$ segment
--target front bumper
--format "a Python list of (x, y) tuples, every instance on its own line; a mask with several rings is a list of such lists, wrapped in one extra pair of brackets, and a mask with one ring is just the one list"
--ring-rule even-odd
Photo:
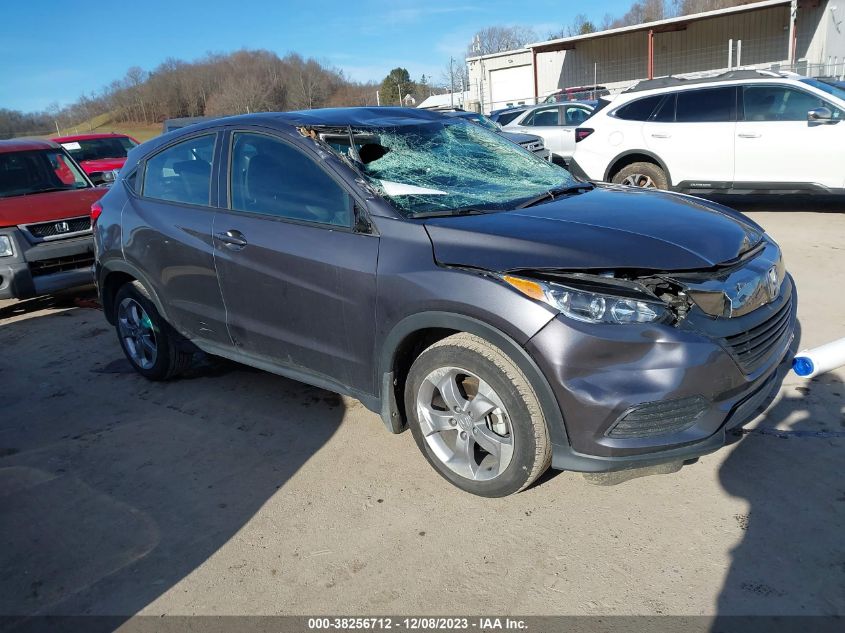
[(94, 255), (93, 239), (91, 235), (34, 244), (30, 243), (18, 229), (14, 228), (0, 229), (0, 234), (9, 236), (12, 240), (14, 255), (0, 258), (0, 299), (24, 299), (74, 288), (92, 285), (94, 281), (92, 270)]
[[(777, 388), (790, 367), (793, 352), (796, 305), (792, 280), (788, 277), (778, 300), (745, 316), (734, 319), (739, 330), (757, 327), (781, 308), (789, 310), (788, 331), (773, 342), (764, 362), (747, 374), (721, 339), (698, 332), (664, 325), (617, 326), (578, 324), (560, 317), (553, 320), (525, 346), (549, 381), (562, 413), (565, 429), (551, 429), (554, 468), (595, 473), (692, 458), (717, 450), (725, 443), (725, 430), (746, 423)], [(701, 404), (701, 410), (683, 424), (664, 432), (614, 435), (614, 430), (629, 412), (655, 405), (693, 400)]]

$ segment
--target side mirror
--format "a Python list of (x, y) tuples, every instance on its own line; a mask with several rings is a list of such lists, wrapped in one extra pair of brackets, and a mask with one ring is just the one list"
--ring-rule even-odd
[(833, 118), (831, 110), (826, 107), (820, 107), (808, 111), (807, 117), (809, 122), (832, 122)]
[(109, 170), (105, 171), (90, 172), (88, 175), (95, 186), (109, 186), (115, 182), (118, 170)]

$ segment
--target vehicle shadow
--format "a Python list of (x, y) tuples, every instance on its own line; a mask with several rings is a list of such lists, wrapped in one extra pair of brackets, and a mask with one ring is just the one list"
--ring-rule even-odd
[(0, 302), (0, 322), (8, 318), (25, 316), (34, 312), (45, 310), (61, 310), (76, 307), (93, 307), (97, 300), (96, 289), (92, 288), (41, 296), (23, 300), (10, 302)]
[[(756, 422), (733, 431), (735, 445), (719, 470), (719, 479), (724, 490), (747, 503), (747, 510), (733, 516), (733, 520), (743, 532), (743, 539), (732, 551), (731, 564), (717, 602), (717, 617), (711, 630), (715, 632), (747, 630), (751, 622), (735, 620), (737, 615), (796, 616), (845, 614), (845, 542), (842, 537), (845, 520), (845, 485), (841, 474), (845, 456), (845, 386), (840, 374), (833, 373), (805, 381), (792, 378), (791, 383), (783, 387), (777, 400)], [(755, 622), (764, 630), (773, 622)], [(804, 624), (811, 631), (815, 625), (809, 621)]]
[(236, 534), (281, 488), (334, 435), (345, 413), (344, 401), (336, 394), (226, 362), (205, 361), (192, 369), (188, 378), (169, 383), (150, 383), (131, 370), (101, 312), (79, 308), (5, 323), (0, 328), (0, 396), (3, 402), (0, 420), (0, 630), (38, 630), (45, 621), (31, 616), (56, 615), (118, 615), (118, 619), (77, 622), (87, 631), (114, 630), (121, 620), (137, 613), (190, 574)]

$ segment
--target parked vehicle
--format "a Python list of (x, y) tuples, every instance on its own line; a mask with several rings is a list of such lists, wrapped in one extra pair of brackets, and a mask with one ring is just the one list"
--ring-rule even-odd
[(590, 86), (570, 87), (553, 92), (544, 99), (543, 103), (556, 103), (572, 101), (597, 100), (610, 94), (609, 90), (605, 86), (595, 85)]
[(548, 159), (551, 153), (545, 148), (543, 138), (536, 135), (508, 131), (503, 129), (502, 126), (480, 113), (463, 111), (450, 111), (442, 113), (448, 116), (464, 119), (486, 128), (515, 143), (542, 158)]
[(505, 126), (519, 115), (532, 106), (522, 105), (524, 106), (518, 106), (505, 108), (492, 111), (489, 118), (493, 121), (503, 126)]
[(196, 123), (212, 120), (217, 117), (207, 116), (196, 116), (192, 117), (183, 117), (167, 119), (162, 122), (162, 132), (163, 134), (192, 125)]
[(92, 266), (94, 261), (94, 248), (91, 236), (89, 212), (91, 205), (105, 193), (105, 188), (95, 188), (84, 172), (61, 146), (48, 141), (34, 140), (0, 140), (0, 299), (22, 299), (93, 284)]
[(605, 180), (622, 184), (699, 193), (783, 193), (796, 192), (845, 193), (845, 121), (845, 90), (813, 79), (785, 77), (770, 72), (735, 71), (708, 78), (690, 79), (665, 78), (641, 82), (621, 95), (576, 131), (577, 148), (571, 168), (577, 175), (592, 180)]
[(590, 115), (595, 106), (595, 102), (573, 102), (557, 105), (545, 105), (531, 106), (508, 122), (504, 127), (505, 131), (510, 131), (536, 134), (544, 139), (545, 146), (556, 156), (565, 161), (569, 161), (575, 150), (575, 131), (578, 126), (582, 125)]
[(116, 173), (124, 164), (128, 151), (135, 147), (140, 143), (129, 135), (110, 133), (93, 133), (87, 134), (58, 137), (52, 139), (66, 150), (82, 168), (95, 184), (101, 184), (113, 182)]
[(832, 77), (817, 77), (818, 81), (828, 84), (837, 88), (845, 90), (845, 80), (840, 78)]
[[(458, 487), (478, 495), (501, 496), (524, 489), (548, 467), (580, 471), (603, 471), (692, 458), (723, 446), (726, 431), (754, 414), (788, 369), (796, 306), (794, 289), (777, 245), (756, 223), (723, 206), (686, 196), (583, 183), (480, 126), (418, 109), (344, 108), (237, 116), (207, 123), (148, 142), (132, 151), (118, 181), (94, 208), (97, 282), (105, 313), (134, 369), (151, 380), (167, 380), (187, 367), (196, 349), (356, 397), (397, 434), (409, 426), (420, 449), (437, 472)], [(243, 395), (242, 409), (248, 416), (249, 398)]]

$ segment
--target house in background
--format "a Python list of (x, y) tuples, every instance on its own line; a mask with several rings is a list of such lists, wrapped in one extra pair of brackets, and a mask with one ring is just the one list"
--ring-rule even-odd
[(470, 91), (458, 92), (433, 95), (429, 96), (416, 107), (423, 109), (441, 109), (456, 108), (465, 109), (469, 99)]

